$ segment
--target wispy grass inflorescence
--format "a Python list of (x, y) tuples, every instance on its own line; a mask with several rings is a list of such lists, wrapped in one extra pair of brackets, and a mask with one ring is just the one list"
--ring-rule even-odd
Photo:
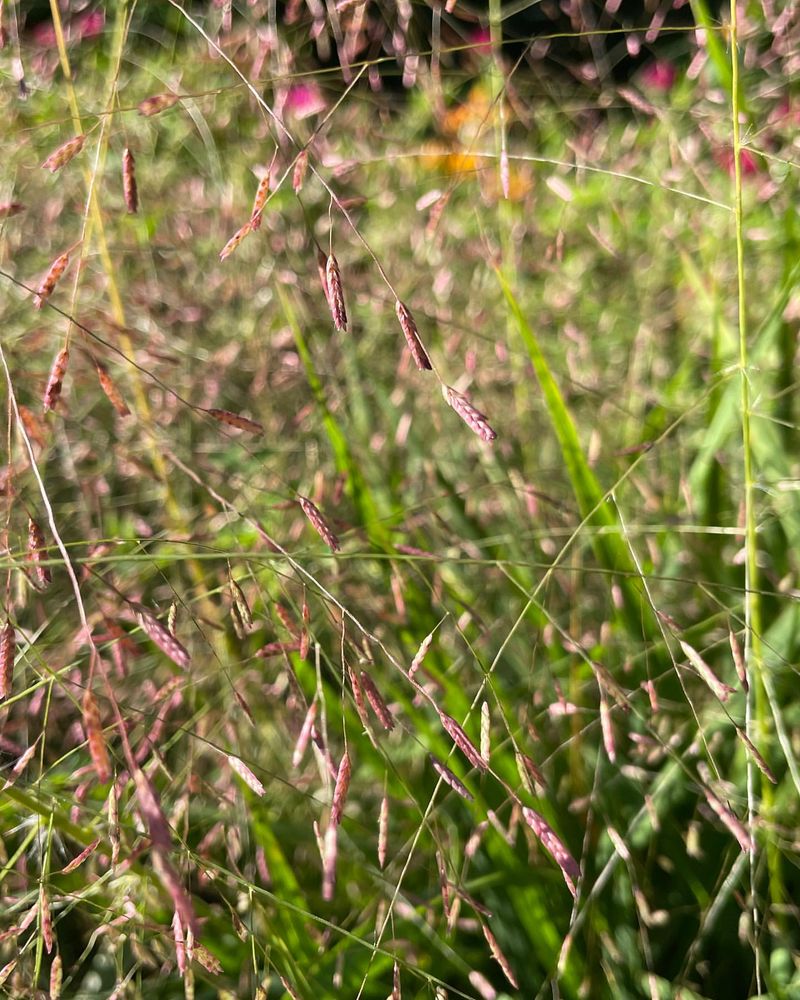
[(263, 434), (263, 426), (261, 423), (228, 410), (216, 408), (209, 408), (205, 412), (214, 419), (219, 422), (238, 429), (257, 435)]
[(99, 362), (95, 360), (95, 367), (102, 390), (120, 417), (125, 417), (130, 415), (130, 410), (106, 368)]
[(41, 309), (46, 301), (51, 295), (57, 283), (61, 278), (69, 263), (70, 258), (68, 250), (56, 258), (51, 264), (41, 281), (37, 289), (34, 299), (34, 308)]
[(242, 241), (255, 227), (252, 219), (250, 219), (240, 227), (228, 241), (220, 252), (219, 257), (220, 261), (224, 261), (235, 251)]
[(69, 361), (69, 349), (66, 344), (58, 352), (53, 362), (43, 396), (43, 409), (46, 414), (55, 408), (61, 396), (63, 381)]
[(336, 535), (332, 530), (317, 507), (311, 500), (304, 496), (298, 495), (297, 499), (300, 506), (309, 521), (323, 540), (334, 553), (340, 549), (340, 543)]
[(458, 414), (471, 430), (485, 441), (490, 442), (495, 441), (497, 434), (488, 422), (487, 417), (473, 406), (465, 396), (448, 386), (443, 386), (444, 397), (449, 406)]
[(429, 758), (432, 766), (436, 772), (446, 784), (459, 794), (463, 798), (468, 801), (473, 801), (473, 796), (466, 787), (449, 768), (434, 755), (429, 753)]
[(412, 314), (405, 304), (398, 299), (395, 308), (398, 319), (410, 351), (419, 370), (432, 370), (432, 366), (429, 358), (420, 339), (417, 326)]
[(61, 145), (45, 159), (41, 166), (53, 173), (55, 173), (71, 161), (82, 149), (85, 143), (86, 136), (81, 133)]
[(184, 669), (188, 669), (191, 661), (188, 651), (170, 632), (162, 623), (155, 618), (144, 608), (139, 607), (136, 611), (137, 620), (145, 633), (171, 660)]
[(325, 268), (325, 280), (328, 296), (328, 301), (335, 327), (337, 331), (345, 331), (347, 326), (347, 316), (340, 270), (336, 257), (331, 253), (327, 258)]

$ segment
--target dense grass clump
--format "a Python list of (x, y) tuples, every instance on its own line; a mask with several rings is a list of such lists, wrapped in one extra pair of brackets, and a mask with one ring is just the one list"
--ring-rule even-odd
[(0, 236), (4, 598), (0, 653), (0, 984), (3, 995), (97, 997), (705, 997), (800, 996), (798, 919), (798, 541), (795, 374), (800, 234), (796, 219), (796, 17), (766, 2), (717, 15), (700, 0), (666, 16), (663, 5), (578, 4), (567, 35), (592, 61), (559, 69), (561, 32), (517, 18), (526, 5), (338, 3), (53, 3), (33, 23), (20, 3), (3, 4)]

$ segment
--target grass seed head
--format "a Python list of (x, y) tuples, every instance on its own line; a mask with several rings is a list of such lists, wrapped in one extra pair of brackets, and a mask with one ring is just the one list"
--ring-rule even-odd
[(55, 409), (61, 396), (63, 381), (69, 361), (69, 348), (65, 345), (58, 353), (55, 358), (48, 378), (43, 397), (43, 409), (45, 413)]
[(467, 801), (473, 801), (473, 796), (466, 787), (447, 766), (432, 754), (428, 754), (432, 767), (445, 783)]
[(136, 214), (138, 209), (138, 190), (135, 172), (135, 160), (132, 152), (129, 148), (125, 148), (122, 159), (122, 170), (123, 192), (126, 209), (129, 214)]
[(55, 259), (51, 264), (48, 270), (41, 281), (34, 298), (34, 308), (41, 309), (46, 301), (52, 293), (57, 283), (66, 269), (69, 263), (69, 253), (65, 252)]
[(84, 693), (82, 704), (83, 722), (90, 754), (98, 781), (103, 785), (111, 779), (111, 765), (107, 749), (98, 706), (91, 689), (87, 687)]
[(188, 669), (191, 661), (187, 650), (169, 631), (165, 626), (144, 609), (138, 609), (137, 614), (137, 619), (145, 634), (175, 663), (183, 669)]
[(49, 1000), (59, 1000), (61, 995), (61, 991), (63, 972), (63, 966), (61, 957), (58, 952), (53, 959), (51, 965), (49, 983)]
[(367, 699), (375, 714), (378, 718), (385, 730), (390, 731), (394, 728), (395, 723), (393, 717), (370, 675), (365, 671), (362, 670), (360, 674), (360, 682)]
[(348, 751), (345, 751), (338, 768), (332, 801), (330, 820), (331, 825), (338, 825), (341, 820), (344, 806), (349, 788), (351, 775), (351, 762)]
[(0, 203), (0, 219), (10, 218), (24, 211), (25, 207), (22, 203), (14, 201)]
[(259, 183), (255, 197), (251, 214), (251, 223), (253, 231), (260, 230), (263, 210), (270, 190), (270, 172), (268, 169)]
[(302, 189), (308, 164), (308, 154), (306, 150), (302, 150), (299, 154), (295, 162), (292, 181), (293, 189), (295, 193), (299, 193)]
[(493, 442), (498, 435), (489, 424), (486, 416), (474, 407), (465, 396), (448, 386), (444, 386), (443, 391), (447, 403), (462, 419), (473, 432), (487, 442)]
[(328, 301), (335, 327), (337, 331), (345, 331), (347, 326), (347, 317), (340, 270), (335, 256), (331, 253), (327, 258), (325, 269), (325, 275), (328, 294)]
[(139, 114), (146, 117), (151, 117), (164, 111), (174, 106), (179, 99), (177, 95), (165, 93), (151, 96), (142, 101), (138, 106)]
[(543, 846), (551, 855), (561, 869), (565, 881), (572, 895), (576, 895), (576, 883), (579, 879), (581, 874), (579, 865), (569, 852), (563, 843), (543, 817), (534, 810), (528, 807), (522, 807), (523, 817)]
[(419, 370), (432, 370), (431, 362), (422, 344), (414, 318), (407, 306), (398, 299), (396, 303), (396, 313), (410, 351)]
[(220, 261), (223, 261), (233, 253), (245, 237), (254, 229), (253, 220), (250, 219), (231, 237), (220, 252), (219, 257)]
[(8, 619), (0, 634), (0, 698), (8, 698), (12, 688), (13, 674), (16, 646), (15, 628)]
[(48, 954), (52, 953), (54, 942), (52, 919), (48, 896), (44, 886), (41, 884), (39, 896), (39, 910), (40, 928), (45, 947)]
[(388, 843), (389, 799), (384, 793), (381, 803), (379, 815), (379, 823), (378, 846), (377, 850), (380, 869), (384, 868), (386, 862)]
[(52, 153), (48, 156), (42, 164), (43, 168), (55, 173), (71, 161), (82, 149), (85, 142), (86, 136), (81, 134), (69, 140), (60, 146)]
[(453, 718), (443, 712), (438, 712), (443, 727), (455, 744), (462, 752), (473, 767), (485, 772), (488, 766), (463, 729)]
[(263, 424), (228, 410), (211, 408), (205, 411), (214, 419), (219, 422), (238, 429), (257, 435), (263, 434)]
[(309, 499), (298, 494), (298, 503), (309, 521), (323, 540), (333, 552), (340, 550), (340, 544), (337, 537), (325, 520), (323, 516), (315, 504)]
[(35, 586), (39, 590), (45, 590), (50, 584), (52, 580), (52, 575), (49, 567), (43, 563), (48, 558), (48, 554), (43, 533), (40, 527), (33, 519), (29, 517), (27, 557), (33, 568)]
[(130, 410), (106, 368), (99, 362), (95, 361), (95, 366), (100, 384), (104, 393), (120, 417), (125, 417), (130, 415)]

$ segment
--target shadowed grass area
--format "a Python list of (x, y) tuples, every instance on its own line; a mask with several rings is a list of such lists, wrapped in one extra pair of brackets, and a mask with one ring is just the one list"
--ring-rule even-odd
[[(7, 5), (0, 172), (1, 379), (4, 388), (3, 555), (6, 628), (0, 640), (0, 992), (79, 997), (609, 997), (793, 997), (797, 992), (798, 632), (795, 362), (799, 257), (790, 22), (767, 9), (718, 24), (703, 3), (691, 6), (708, 39), (675, 30), (671, 63), (617, 86), (607, 73), (572, 83), (543, 60), (543, 40), (502, 34), (502, 10), (434, 12), (403, 23), (371, 4), (299, 14), (251, 4), (182, 6), (170, 1), (155, 19), (132, 3), (52, 10), (52, 40), (26, 29), (18, 5)], [(590, 37), (598, 67), (637, 33), (603, 13)], [(335, 331), (324, 274), (331, 253), (339, 263), (348, 329)], [(433, 369), (418, 371), (395, 312), (406, 303)], [(123, 150), (132, 152), (139, 210), (128, 212), (123, 182)], [(53, 173), (39, 165), (78, 133), (86, 142)], [(69, 249), (70, 262), (49, 289), (39, 287), (52, 262)], [(60, 393), (51, 366), (65, 345), (70, 350)], [(325, 40), (353, 64), (325, 68)], [(265, 175), (270, 193), (254, 225), (253, 200)], [(315, 38), (323, 68), (294, 44)], [(30, 549), (30, 518), (45, 540)], [(23, 68), (28, 100), (11, 84)]]

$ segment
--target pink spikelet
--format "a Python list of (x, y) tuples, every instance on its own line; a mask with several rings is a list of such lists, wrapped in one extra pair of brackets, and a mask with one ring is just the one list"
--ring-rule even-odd
[(349, 788), (351, 775), (351, 761), (348, 752), (345, 751), (338, 768), (333, 795), (330, 818), (330, 824), (335, 826), (339, 824), (341, 820), (344, 806)]
[(314, 727), (317, 711), (317, 704), (315, 700), (310, 705), (305, 717), (304, 721), (293, 752), (292, 761), (292, 767), (297, 768), (302, 760)]
[(331, 901), (334, 895), (336, 876), (336, 866), (338, 850), (337, 836), (338, 826), (330, 823), (325, 834), (323, 844), (323, 873), (322, 898), (326, 901)]
[(466, 787), (449, 768), (436, 758), (433, 754), (429, 754), (429, 758), (432, 766), (441, 779), (463, 798), (468, 801), (473, 801), (473, 796)]
[(473, 406), (465, 396), (448, 386), (443, 386), (443, 392), (446, 402), (462, 419), (473, 432), (487, 442), (495, 441), (497, 434), (488, 422), (487, 417)]
[(122, 159), (123, 196), (128, 214), (136, 214), (138, 209), (138, 190), (135, 171), (135, 160), (132, 152), (129, 148), (125, 148)]
[(136, 614), (139, 623), (145, 633), (171, 660), (184, 669), (188, 669), (190, 662), (190, 655), (184, 646), (171, 634), (169, 630), (143, 608), (138, 608)]
[(11, 692), (12, 688), (13, 674), (16, 646), (15, 629), (8, 619), (0, 634), (0, 698), (7, 698)]
[(515, 990), (519, 989), (518, 983), (516, 978), (505, 955), (501, 949), (494, 935), (486, 923), (481, 922), (482, 931), (491, 951), (492, 956), (500, 966), (504, 974)]
[(408, 675), (409, 679), (413, 679), (417, 671), (421, 665), (432, 643), (434, 637), (434, 633), (429, 633), (422, 641), (412, 661), (408, 671)]
[(83, 722), (91, 758), (98, 780), (102, 784), (107, 783), (111, 777), (111, 765), (106, 745), (98, 706), (91, 690), (88, 686), (84, 693), (82, 704)]
[(177, 95), (171, 94), (158, 94), (145, 99), (138, 106), (139, 114), (145, 117), (150, 117), (160, 113), (174, 106), (179, 99)]
[(397, 316), (408, 346), (416, 365), (419, 370), (432, 370), (432, 366), (429, 358), (420, 339), (417, 326), (413, 317), (407, 306), (398, 299), (395, 307)]
[(240, 227), (228, 241), (220, 252), (219, 257), (220, 261), (227, 259), (236, 249), (247, 235), (254, 229), (253, 220), (249, 219), (244, 225)]
[(263, 425), (256, 421), (231, 411), (215, 408), (211, 408), (206, 410), (209, 416), (219, 422), (255, 435), (259, 435), (263, 433)]
[(46, 414), (55, 408), (61, 396), (63, 381), (69, 361), (69, 348), (65, 345), (58, 353), (53, 362), (43, 396), (43, 409)]
[(292, 183), (294, 192), (299, 193), (302, 189), (308, 164), (308, 154), (306, 150), (302, 150), (295, 161)]
[(69, 252), (65, 252), (59, 256), (53, 261), (42, 279), (35, 295), (33, 304), (35, 308), (40, 310), (53, 291), (57, 283), (60, 279), (69, 264)]
[(443, 727), (455, 744), (462, 752), (473, 767), (485, 772), (488, 768), (487, 764), (470, 740), (463, 728), (451, 717), (442, 711), (438, 713)]
[(29, 517), (27, 559), (33, 566), (34, 584), (38, 590), (45, 590), (50, 584), (52, 580), (52, 575), (49, 567), (45, 564), (48, 554), (43, 533), (40, 527), (33, 519)]
[(39, 910), (40, 928), (46, 949), (49, 955), (52, 951), (54, 946), (54, 938), (51, 912), (48, 897), (44, 885), (40, 885)]
[(234, 755), (228, 755), (227, 760), (231, 768), (251, 789), (258, 797), (263, 797), (265, 793), (265, 789), (262, 783), (245, 763), (238, 757)]
[(581, 874), (578, 864), (543, 817), (534, 810), (528, 807), (523, 807), (523, 817), (543, 846), (551, 855), (561, 869), (565, 881), (572, 895), (576, 896), (576, 883), (579, 879)]
[(369, 703), (385, 730), (390, 731), (395, 727), (394, 719), (385, 702), (372, 679), (366, 671), (361, 671), (360, 676), (360, 683)]
[(616, 760), (616, 750), (615, 737), (608, 700), (602, 688), (600, 694), (600, 721), (604, 747), (609, 760), (613, 764)]
[(379, 813), (378, 854), (379, 867), (383, 869), (386, 862), (388, 842), (389, 804), (388, 796), (384, 794), (382, 799)]
[(323, 540), (333, 552), (340, 550), (340, 544), (338, 538), (328, 525), (320, 511), (312, 501), (304, 496), (298, 495), (298, 503), (309, 521)]
[(95, 361), (95, 367), (102, 390), (120, 417), (125, 417), (130, 415), (130, 410), (116, 385), (111, 378), (109, 373), (105, 367), (99, 362)]
[(255, 197), (251, 215), (251, 226), (253, 231), (259, 230), (261, 226), (263, 209), (264, 209), (270, 188), (270, 173), (269, 169), (264, 175), (259, 183)]
[(331, 254), (327, 257), (325, 275), (328, 294), (328, 300), (335, 328), (339, 331), (347, 330), (347, 318), (340, 270), (335, 256)]
[(71, 161), (82, 149), (86, 139), (85, 135), (81, 134), (69, 140), (60, 146), (44, 160), (41, 166), (54, 174)]
[(59, 1000), (61, 993), (63, 970), (61, 955), (57, 953), (53, 959), (51, 964), (49, 984), (49, 1000)]

